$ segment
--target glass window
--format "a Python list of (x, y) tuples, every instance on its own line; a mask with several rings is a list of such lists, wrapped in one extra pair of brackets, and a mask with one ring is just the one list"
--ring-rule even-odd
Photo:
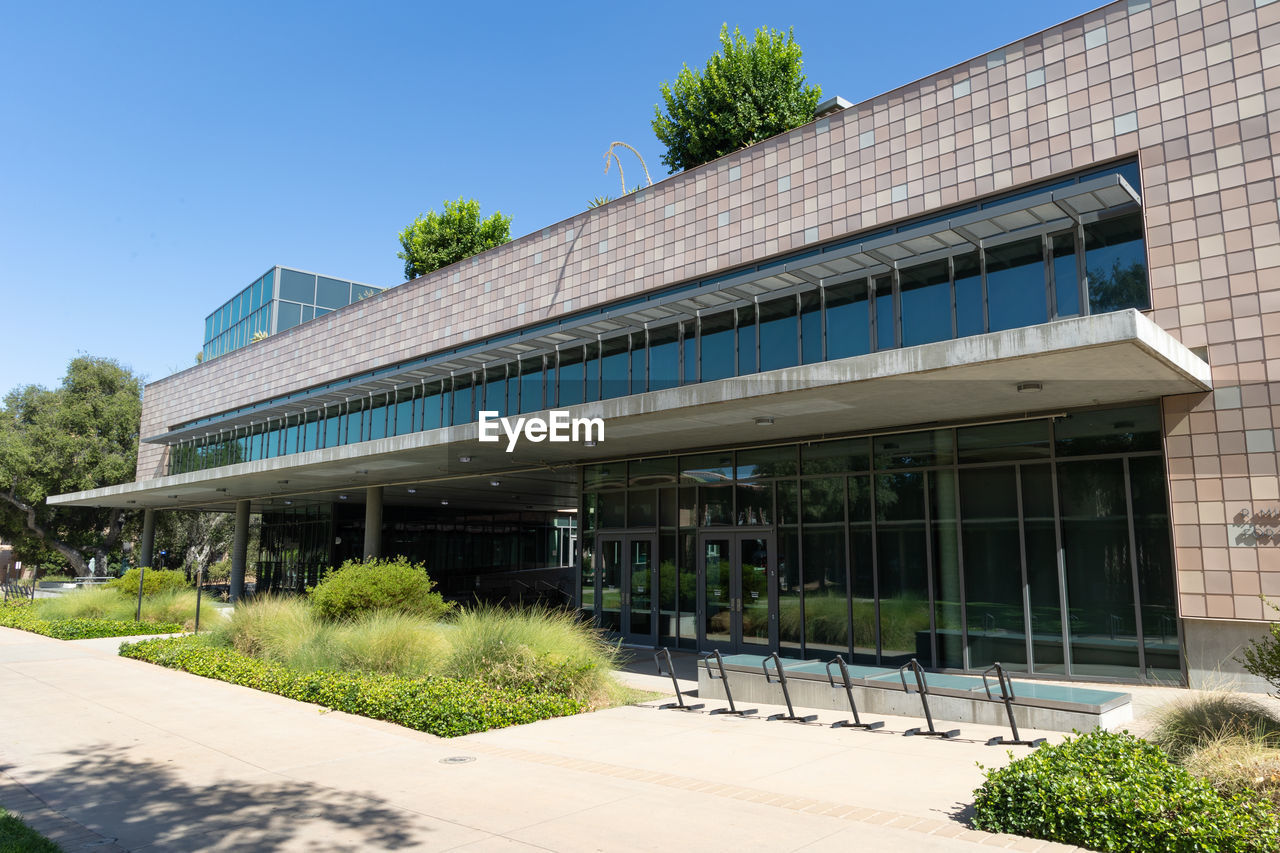
[(206, 318), (204, 340), (206, 343), (212, 339), (213, 335), (213, 323), (214, 319), (213, 315)]
[(577, 405), (585, 401), (585, 368), (583, 360), (583, 349), (579, 346), (574, 346), (559, 351), (559, 375), (558, 379), (559, 391), (558, 406), (565, 406)]
[(644, 393), (647, 389), (647, 360), (646, 333), (638, 332), (631, 335), (630, 372), (630, 394)]
[(1038, 420), (962, 428), (957, 430), (958, 459), (960, 463), (974, 463), (1008, 461), (1023, 459), (1047, 458), (1049, 454), (1049, 426), (1047, 421)]
[(769, 477), (794, 476), (796, 472), (796, 448), (793, 444), (783, 446), (739, 451), (737, 455), (736, 474), (737, 479), (749, 479)]
[(732, 311), (700, 317), (701, 333), (699, 344), (701, 363), (701, 381), (705, 382), (735, 376), (734, 315)]
[(998, 660), (1009, 669), (1026, 670), (1027, 662), (1022, 593), (1021, 540), (1017, 494), (1017, 469), (1012, 466), (960, 469), (961, 516), (963, 520), (964, 583), (968, 625), (969, 665), (975, 669), (985, 669)]
[(1086, 274), (1091, 314), (1130, 308), (1150, 309), (1145, 249), (1140, 215), (1134, 214), (1085, 225)]
[(363, 285), (353, 283), (351, 287), (352, 291), (351, 301), (354, 303), (366, 298), (370, 297), (380, 292), (379, 288)]
[(419, 407), (420, 411), (421, 430), (429, 430), (441, 427), (442, 407), (442, 389), (440, 383), (433, 383), (425, 386), (425, 395), (421, 398)]
[(315, 301), (317, 305), (331, 309), (336, 309), (346, 306), (350, 301), (350, 283), (324, 277), (318, 277)]
[(844, 481), (842, 477), (828, 477), (816, 479), (806, 479), (801, 482), (801, 517), (804, 524), (843, 524), (845, 508)]
[(699, 508), (698, 513), (698, 522), (700, 526), (708, 526), (729, 525), (733, 524), (733, 485), (716, 485), (714, 486), (699, 486), (698, 491)]
[(316, 286), (316, 276), (287, 269), (281, 269), (280, 298), (296, 302), (315, 304)]
[(278, 302), (277, 327), (278, 331), (284, 331), (300, 324), (301, 320), (301, 305), (289, 302)]
[[(844, 530), (842, 518), (841, 524), (833, 528), (807, 526), (803, 528), (803, 558), (802, 579), (803, 589), (804, 635), (807, 649), (841, 653), (847, 653), (849, 644), (849, 607)], [(838, 488), (843, 492), (843, 481), (838, 481)]]
[(1040, 236), (986, 249), (986, 281), (988, 300), (989, 329), (993, 332), (1039, 324), (1047, 321), (1045, 276), (1042, 242)]
[(824, 350), (820, 291), (801, 294), (801, 345), (802, 363), (809, 364), (822, 361)]
[(849, 537), (849, 549), (850, 557), (853, 660), (861, 664), (875, 664), (877, 660), (877, 638), (879, 634), (875, 590), (873, 551), (872, 492), (871, 477), (867, 476), (848, 477)]
[(876, 350), (887, 350), (897, 347), (897, 318), (894, 306), (892, 283), (892, 275), (876, 276), (873, 281), (876, 333)]
[(759, 304), (760, 371), (765, 371), (795, 366), (798, 362), (799, 340), (796, 297), (791, 296)]
[(623, 487), (627, 482), (627, 464), (623, 462), (610, 462), (584, 466), (584, 490), (591, 491)]
[(303, 445), (302, 450), (307, 451), (315, 450), (319, 448), (319, 421), (316, 414), (309, 415), (303, 433)]
[(459, 425), (468, 423), (472, 421), (473, 401), (473, 378), (471, 374), (464, 374), (453, 377), (453, 382), (451, 425)]
[(746, 375), (755, 373), (759, 370), (757, 366), (756, 325), (756, 306), (747, 306), (736, 309), (737, 327), (737, 375)]
[(870, 312), (867, 279), (827, 287), (825, 295), (827, 339), (827, 359), (837, 359), (870, 353)]
[(621, 336), (602, 341), (602, 398), (610, 399), (629, 395), (629, 369), (628, 336)]
[(767, 482), (739, 484), (736, 488), (736, 524), (745, 526), (773, 524), (775, 520), (773, 502), (773, 485)]
[(1058, 560), (1052, 474), (1050, 464), (1021, 465), (1026, 571), (1030, 609), (1029, 617), (1032, 642), (1032, 665), (1037, 672), (1065, 674), (1058, 574)]
[[(802, 641), (801, 598), (803, 585), (799, 553), (799, 538), (797, 528), (793, 526), (779, 529), (777, 537), (778, 549), (777, 561), (778, 613), (780, 652), (784, 657), (799, 657), (799, 648)], [(743, 545), (754, 544), (752, 540), (745, 540)], [(762, 626), (755, 631), (759, 634), (764, 633)]]
[(928, 569), (926, 536), (924, 472), (903, 472), (875, 476), (877, 528), (877, 564), (880, 613), (880, 634), (881, 660), (885, 665), (898, 666), (913, 658), (932, 663), (929, 633)]
[(945, 429), (874, 437), (875, 468), (879, 469), (924, 467), (942, 464), (949, 464), (953, 461), (952, 440), (953, 431)]
[(627, 492), (627, 526), (634, 528), (640, 527), (647, 528), (657, 526), (657, 491), (653, 489), (632, 489)]
[(342, 444), (350, 444), (357, 443), (363, 440), (363, 412), (358, 401), (347, 404), (347, 414), (345, 415), (341, 440)]
[(380, 439), (386, 437), (387, 432), (386, 428), (387, 424), (387, 406), (384, 400), (380, 401), (370, 410), (368, 434), (368, 439), (373, 440)]
[(1176, 682), (1181, 681), (1173, 565), (1163, 459), (1158, 456), (1129, 458), (1134, 533), (1146, 663), (1149, 675)]
[(593, 402), (600, 399), (600, 348), (598, 343), (590, 343), (585, 346), (586, 401)]
[(682, 384), (690, 384), (698, 382), (697, 361), (697, 321), (689, 321), (681, 324), (681, 338)]
[(734, 474), (732, 452), (722, 452), (680, 457), (680, 482), (691, 484), (718, 483), (732, 481)]
[(912, 346), (952, 338), (951, 297), (949, 263), (945, 259), (900, 270), (900, 297), (902, 317), (902, 346)]
[(628, 468), (628, 478), (630, 486), (648, 486), (674, 484), (678, 482), (678, 471), (677, 460), (674, 456), (654, 459), (632, 461)]
[(395, 435), (403, 435), (413, 432), (413, 410), (414, 400), (402, 393), (399, 400), (395, 405), (395, 413), (392, 427)]
[(1072, 670), (1073, 675), (1133, 678), (1138, 675), (1137, 639), (1123, 459), (1106, 459), (1059, 463), (1058, 478), (1062, 536), (1065, 560)]
[(1054, 287), (1057, 317), (1062, 318), (1080, 315), (1080, 283), (1077, 265), (1075, 242), (1075, 233), (1071, 231), (1054, 235), (1050, 238), (1054, 280)]
[(525, 414), (538, 411), (544, 407), (543, 398), (543, 361), (542, 356), (520, 361), (520, 380), (521, 388), (520, 413)]
[(1132, 451), (1157, 450), (1162, 448), (1160, 414), (1156, 405), (1076, 412), (1054, 421), (1054, 434), (1058, 456), (1087, 455)]
[(678, 386), (680, 377), (679, 362), (679, 326), (675, 324), (649, 330), (649, 390), (659, 390)]
[(801, 474), (841, 473), (851, 471), (862, 471), (870, 469), (870, 439), (858, 438), (801, 445)]
[(942, 469), (929, 474), (929, 490), (932, 518), (934, 620), (937, 655), (936, 666), (958, 668), (964, 665), (962, 638), (962, 600), (960, 578), (960, 540), (958, 528), (956, 471), (950, 469)]

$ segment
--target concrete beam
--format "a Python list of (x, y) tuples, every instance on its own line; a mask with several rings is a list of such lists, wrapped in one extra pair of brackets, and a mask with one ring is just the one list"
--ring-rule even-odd
[(248, 531), (251, 501), (246, 499), (236, 501), (230, 584), (230, 599), (233, 604), (243, 598), (247, 558)]

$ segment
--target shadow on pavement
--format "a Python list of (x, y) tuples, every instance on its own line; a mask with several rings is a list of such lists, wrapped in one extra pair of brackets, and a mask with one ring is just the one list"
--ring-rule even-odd
[(404, 812), (367, 793), (337, 790), (296, 781), (268, 781), (190, 782), (181, 778), (171, 763), (136, 759), (117, 748), (84, 748), (66, 754), (70, 761), (56, 769), (33, 770), (0, 763), (1, 770), (63, 815), (127, 848), (191, 850), (204, 849), (275, 849), (292, 841), (312, 840), (317, 849), (329, 849), (338, 838), (354, 849), (398, 849), (420, 844), (421, 825), (409, 827)]

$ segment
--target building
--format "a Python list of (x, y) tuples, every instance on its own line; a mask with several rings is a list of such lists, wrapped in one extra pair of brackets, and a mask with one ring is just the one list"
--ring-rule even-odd
[[(240, 578), (248, 513), (264, 514), (262, 588), (298, 588), (329, 559), (402, 550), (424, 560), (453, 594), (482, 589), (497, 577), (510, 589), (558, 589), (627, 641), (897, 663), (913, 656), (932, 667), (976, 671), (995, 661), (1036, 676), (1207, 684), (1240, 673), (1235, 650), (1266, 627), (1263, 595), (1280, 596), (1280, 492), (1276, 448), (1280, 362), (1280, 226), (1275, 169), (1280, 123), (1280, 2), (1122, 0), (855, 106), (837, 102), (814, 122), (147, 386), (136, 483), (51, 498), (52, 503), (237, 511)], [(604, 422), (604, 440), (480, 442), (481, 411), (524, 417), (551, 409)]]
[(256, 336), (276, 334), (380, 292), (382, 288), (329, 277), (276, 265), (206, 317), (201, 362), (249, 345)]

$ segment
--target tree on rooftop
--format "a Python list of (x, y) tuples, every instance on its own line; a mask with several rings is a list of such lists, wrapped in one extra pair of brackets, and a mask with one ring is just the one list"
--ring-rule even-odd
[(83, 356), (72, 360), (59, 388), (51, 390), (31, 384), (11, 391), (0, 406), (0, 536), (13, 541), (18, 552), (42, 557), (55, 555), (79, 573), (87, 571), (87, 555), (94, 555), (104, 569), (107, 557), (118, 545), (128, 514), (124, 510), (49, 506), (44, 501), (49, 495), (95, 488), (131, 481), (135, 472), (141, 409), (141, 379), (113, 360)]
[(821, 97), (821, 87), (805, 85), (800, 47), (795, 43), (791, 29), (785, 33), (760, 27), (751, 42), (735, 28), (731, 37), (726, 23), (720, 32), (721, 51), (711, 56), (703, 72), (683, 68), (673, 84), (663, 81), (661, 92), (665, 108), (655, 105), (654, 132), (667, 149), (662, 158), (672, 173), (691, 168), (811, 121)]
[(445, 201), (443, 213), (429, 212), (424, 216), (420, 215), (398, 236), (403, 250), (396, 255), (405, 262), (405, 278), (410, 280), (510, 241), (510, 217), (497, 212), (481, 220), (479, 201), (459, 199), (455, 201)]

